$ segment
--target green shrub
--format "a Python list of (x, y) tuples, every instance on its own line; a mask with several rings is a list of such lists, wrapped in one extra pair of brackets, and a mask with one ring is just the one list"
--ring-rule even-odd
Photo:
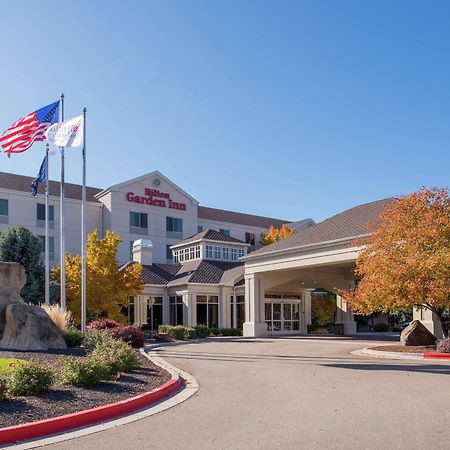
[(101, 344), (110, 342), (114, 340), (108, 331), (99, 329), (93, 329), (87, 331), (86, 335), (84, 338), (84, 345), (90, 350), (94, 350), (97, 346)]
[(329, 334), (329, 332), (328, 328), (322, 327), (318, 327), (317, 329), (316, 327), (312, 333), (315, 334)]
[[(307, 330), (309, 334), (316, 334), (316, 330), (318, 329), (320, 330), (325, 328), (329, 334), (334, 334), (334, 323), (316, 323), (314, 324), (308, 324), (307, 326)], [(318, 335), (319, 334), (323, 334), (325, 333), (319, 331)]]
[(36, 393), (48, 391), (53, 383), (54, 375), (50, 369), (33, 362), (24, 361), (15, 364), (5, 373), (6, 379), (6, 388), (8, 393), (19, 396), (22, 395), (32, 395)]
[(190, 340), (197, 339), (197, 333), (195, 329), (190, 327), (185, 327), (184, 338), (184, 340)]
[(219, 329), (219, 331), (222, 336), (240, 336), (242, 335), (242, 331), (238, 328), (223, 328)]
[(402, 331), (400, 326), (396, 325), (395, 325), (391, 327), (391, 331), (394, 332), (400, 332)]
[(383, 323), (376, 323), (373, 328), (375, 332), (384, 332), (389, 331), (389, 326), (387, 324)]
[(89, 387), (100, 383), (102, 380), (109, 379), (111, 375), (110, 368), (102, 361), (98, 358), (94, 357), (94, 358), (90, 355), (82, 358), (69, 358), (65, 360), (63, 371), (63, 378), (66, 383), (76, 386)]
[(219, 334), (219, 329), (217, 328), (209, 328), (209, 335), (214, 336), (219, 336), (220, 332)]
[(173, 339), (178, 340), (189, 340), (197, 338), (197, 334), (195, 328), (186, 327), (182, 325), (173, 326), (169, 325), (161, 325), (157, 328), (159, 333), (168, 333)]
[(195, 328), (196, 333), (198, 338), (205, 338), (209, 336), (209, 328), (203, 325), (197, 325)]
[(0, 401), (5, 400), (6, 398), (7, 390), (7, 386), (6, 377), (2, 376), (0, 376)]
[(110, 376), (113, 376), (121, 372), (129, 372), (138, 367), (138, 360), (135, 351), (126, 343), (120, 340), (111, 339), (110, 341), (106, 341), (98, 345), (92, 352), (89, 357), (102, 363), (107, 367)]
[(71, 348), (75, 347), (79, 347), (83, 342), (83, 334), (78, 330), (74, 328), (72, 328), (62, 333), (67, 346), (67, 347)]

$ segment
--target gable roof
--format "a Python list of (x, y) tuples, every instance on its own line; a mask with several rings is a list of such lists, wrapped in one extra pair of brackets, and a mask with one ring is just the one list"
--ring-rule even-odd
[(249, 245), (238, 239), (225, 234), (219, 232), (215, 230), (207, 229), (183, 240), (171, 246), (170, 249), (175, 248), (203, 240), (215, 241), (227, 243), (231, 243), (245, 245)]
[(394, 198), (388, 198), (357, 206), (335, 215), (321, 222), (265, 247), (258, 249), (242, 259), (246, 260), (251, 259), (266, 255), (274, 252), (277, 253), (294, 248), (339, 240), (361, 237), (370, 233), (369, 226), (377, 224), (380, 215), (388, 205), (394, 201)]
[(198, 209), (198, 219), (210, 220), (234, 224), (239, 224), (251, 226), (253, 227), (268, 228), (272, 225), (279, 227), (283, 224), (289, 223), (290, 221), (254, 215), (207, 207), (199, 206)]
[(128, 185), (144, 180), (153, 176), (155, 176), (162, 179), (174, 189), (178, 191), (191, 200), (193, 204), (197, 205), (200, 203), (195, 199), (173, 182), (160, 172), (158, 171), (153, 171), (151, 172), (132, 179), (111, 186), (107, 188), (102, 190), (98, 193), (96, 197), (99, 198), (108, 192), (113, 190), (117, 190)]
[[(189, 261), (183, 264), (161, 264), (143, 265), (142, 273), (141, 277), (144, 284), (149, 285), (175, 286), (189, 283), (212, 284), (219, 284), (229, 282), (244, 275), (244, 264), (240, 262), (231, 262), (215, 261), (197, 260), (195, 261)], [(124, 267), (134, 263), (129, 261)]]
[[(13, 190), (30, 193), (31, 191), (31, 184), (35, 177), (32, 177), (15, 174), (4, 172), (0, 172), (0, 188)], [(65, 197), (81, 201), (82, 189), (81, 185), (74, 184), (66, 182), (64, 185), (65, 189)], [(98, 203), (95, 197), (101, 190), (97, 188), (86, 186), (86, 197), (87, 201)], [(49, 195), (52, 196), (59, 197), (60, 193), (60, 182), (49, 180)], [(38, 189), (38, 194), (45, 194), (45, 184), (40, 182)]]

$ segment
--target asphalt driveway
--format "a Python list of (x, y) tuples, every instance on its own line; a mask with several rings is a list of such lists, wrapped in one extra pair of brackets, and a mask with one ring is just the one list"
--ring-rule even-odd
[(209, 339), (198, 343), (177, 345), (163, 348), (159, 353), (174, 365), (188, 371), (196, 377), (201, 386), (196, 395), (180, 405), (154, 416), (123, 426), (47, 447), (57, 449), (289, 449), (446, 449), (450, 448), (450, 364), (422, 361), (393, 361), (367, 358), (351, 355), (351, 351), (375, 343), (370, 341), (330, 338), (309, 338), (262, 339), (226, 338)]

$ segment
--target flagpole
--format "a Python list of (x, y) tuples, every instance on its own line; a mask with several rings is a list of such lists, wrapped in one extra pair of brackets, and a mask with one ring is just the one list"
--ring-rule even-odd
[(48, 305), (50, 304), (50, 276), (49, 253), (49, 213), (48, 215), (49, 209), (49, 143), (46, 143), (45, 160), (45, 175), (46, 179), (45, 190), (45, 304)]
[(83, 166), (82, 173), (82, 202), (81, 219), (82, 223), (81, 236), (81, 246), (82, 274), (81, 304), (81, 330), (84, 335), (86, 331), (86, 212), (85, 208), (86, 198), (86, 116), (87, 108), (82, 108), (83, 116), (83, 136), (82, 159)]
[[(65, 156), (64, 147), (60, 147), (61, 159), (61, 168), (60, 191), (60, 278), (61, 276), (60, 285), (60, 302), (62, 308), (66, 308), (66, 286), (65, 263)], [(61, 122), (64, 122), (64, 93), (61, 93), (60, 99), (61, 105)]]

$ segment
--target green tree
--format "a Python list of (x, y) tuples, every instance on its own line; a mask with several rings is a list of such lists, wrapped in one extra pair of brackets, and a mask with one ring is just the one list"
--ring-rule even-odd
[(45, 290), (45, 270), (42, 258), (43, 244), (40, 238), (32, 233), (31, 231), (21, 225), (16, 225), (3, 231), (0, 236), (0, 260), (6, 262), (15, 262), (19, 263), (25, 268), (27, 279), (26, 283), (21, 292), (22, 297), (27, 303), (39, 304), (44, 302)]

